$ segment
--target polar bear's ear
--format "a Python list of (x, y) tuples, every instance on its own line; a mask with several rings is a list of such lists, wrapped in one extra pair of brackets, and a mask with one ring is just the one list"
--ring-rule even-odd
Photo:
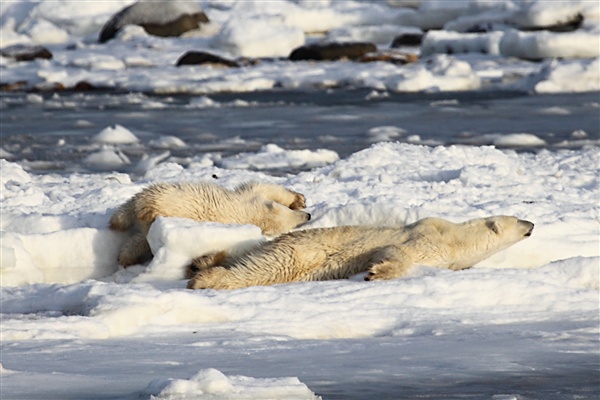
[(496, 234), (499, 234), (499, 227), (496, 221), (494, 220), (488, 220), (486, 223), (487, 227)]

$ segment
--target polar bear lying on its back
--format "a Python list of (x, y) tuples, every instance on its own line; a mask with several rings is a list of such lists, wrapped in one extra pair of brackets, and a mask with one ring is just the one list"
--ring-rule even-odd
[(120, 251), (119, 258), (120, 265), (127, 266), (142, 262), (152, 255), (146, 237), (150, 226), (158, 216), (187, 218), (199, 221), (208, 221), (224, 223), (253, 224), (260, 227), (264, 235), (274, 236), (287, 232), (310, 219), (310, 214), (299, 210), (305, 207), (305, 198), (302, 194), (294, 192), (278, 185), (254, 182), (241, 185), (234, 190), (229, 190), (212, 183), (161, 183), (153, 184), (134, 196), (119, 208), (111, 217), (109, 227), (114, 230), (126, 231), (132, 228), (138, 231), (124, 243)]
[(235, 289), (256, 285), (268, 285), (298, 281), (310, 281), (347, 278), (358, 273), (367, 272), (366, 280), (386, 280), (404, 276), (411, 266), (418, 264), (457, 270), (468, 268), (497, 252), (510, 246), (531, 235), (534, 224), (511, 216), (495, 216), (487, 218), (475, 219), (458, 224), (436, 218), (427, 218), (403, 227), (382, 227), (350, 226), (312, 229), (288, 233), (262, 245), (239, 258), (228, 257), (223, 251), (195, 259), (191, 269), (197, 274), (188, 282), (188, 289)]

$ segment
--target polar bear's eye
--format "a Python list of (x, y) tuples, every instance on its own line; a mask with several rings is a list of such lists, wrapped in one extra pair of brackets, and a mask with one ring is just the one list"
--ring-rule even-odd
[(488, 221), (487, 224), (488, 228), (496, 234), (500, 233), (499, 232), (499, 228), (496, 222), (494, 221)]

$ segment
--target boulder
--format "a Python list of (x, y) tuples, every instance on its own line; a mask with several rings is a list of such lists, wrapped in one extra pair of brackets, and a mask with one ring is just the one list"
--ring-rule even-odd
[(208, 65), (222, 67), (238, 67), (241, 65), (239, 63), (233, 60), (227, 59), (217, 55), (206, 52), (200, 51), (189, 51), (179, 58), (175, 66), (190, 65)]
[(41, 46), (35, 45), (28, 45), (16, 44), (0, 49), (0, 53), (3, 57), (15, 59), (17, 61), (32, 61), (36, 59), (52, 59), (53, 55), (47, 48)]
[(115, 37), (118, 32), (124, 27), (128, 25), (137, 25), (143, 27), (148, 34), (165, 37), (179, 36), (188, 31), (199, 28), (201, 23), (208, 23), (209, 20), (205, 13), (201, 10), (195, 2), (191, 2), (171, 0), (149, 2), (139, 1), (123, 9), (113, 16), (103, 27), (99, 35), (99, 42), (103, 43)]
[(394, 38), (390, 47), (392, 48), (396, 48), (404, 46), (420, 46), (424, 35), (423, 33), (404, 33), (399, 35)]
[(293, 61), (308, 60), (315, 60), (319, 61), (344, 59), (355, 60), (363, 56), (368, 53), (376, 52), (377, 48), (375, 44), (368, 42), (345, 42), (341, 43), (320, 43), (302, 46), (297, 48), (290, 54), (289, 59)]

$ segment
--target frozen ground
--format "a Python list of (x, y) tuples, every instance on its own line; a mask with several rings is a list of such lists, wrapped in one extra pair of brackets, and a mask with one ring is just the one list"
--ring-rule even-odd
[[(99, 96), (27, 93), (2, 98), (3, 128), (19, 134), (1, 146), (0, 296), (1, 314), (0, 399), (314, 399), (454, 399), (529, 400), (598, 399), (600, 395), (600, 245), (598, 125), (588, 119), (600, 105), (598, 55), (599, 4), (595, 1), (301, 1), (203, 1), (197, 2), (213, 23), (182, 38), (156, 38), (131, 25), (106, 44), (97, 43), (98, 31), (110, 17), (131, 2), (13, 1), (0, 4), (1, 49), (14, 44), (41, 44), (53, 52), (52, 60), (20, 62), (0, 57), (1, 82), (43, 91), (84, 81), (111, 91)], [(374, 283), (360, 279), (255, 287), (234, 291), (187, 291), (182, 271), (188, 260), (213, 248), (263, 240), (255, 227), (205, 224), (166, 218), (155, 223), (149, 238), (157, 256), (150, 264), (121, 269), (115, 259), (123, 236), (106, 229), (110, 212), (147, 184), (158, 181), (213, 180), (229, 188), (251, 179), (280, 183), (305, 194), (313, 218), (307, 228), (351, 224), (401, 224), (432, 215), (456, 221), (497, 214), (515, 215), (536, 223), (533, 236), (468, 270), (457, 272), (418, 267), (405, 279)], [(403, 66), (389, 63), (293, 62), (282, 59), (297, 45), (322, 40), (371, 40), (384, 50), (398, 32), (429, 31), (421, 47), (400, 49), (423, 55), (419, 62)], [(326, 98), (320, 89), (362, 89), (366, 95), (356, 108), (301, 109), (291, 102), (263, 108), (237, 99), (239, 92), (274, 89), (311, 90), (309, 97)], [(536, 106), (536, 96), (472, 104), (457, 96), (419, 102), (394, 119), (396, 103), (374, 102), (408, 92), (456, 92), (557, 94), (564, 104)], [(207, 50), (231, 57), (269, 57), (255, 65), (234, 69), (173, 66), (179, 55), (191, 50)], [(218, 136), (179, 117), (178, 109), (197, 110), (199, 123), (230, 118), (229, 130)], [(575, 32), (555, 32), (545, 29), (580, 14), (584, 20)], [(353, 124), (360, 128), (361, 145), (342, 147), (347, 137), (328, 128), (349, 129)], [(277, 141), (305, 122), (313, 137), (294, 136), (289, 147)], [(198, 95), (185, 97), (111, 96), (116, 91)], [(152, 110), (165, 121), (159, 132), (140, 121)], [(370, 108), (387, 121), (364, 122)], [(37, 161), (27, 159), (43, 151), (52, 165)], [(584, 104), (569, 104), (575, 92), (583, 92)], [(472, 146), (438, 146), (462, 138)], [(489, 28), (487, 32), (465, 33), (475, 25)], [(271, 129), (260, 141), (249, 133)], [(560, 115), (566, 115), (555, 128), (538, 127), (549, 125)], [(512, 148), (529, 147), (536, 152), (515, 152)], [(235, 154), (218, 154), (222, 148), (235, 149)], [(239, 119), (245, 109), (254, 119)], [(130, 110), (128, 101), (144, 110)], [(426, 119), (426, 132), (417, 131)]]
[[(125, 6), (133, 3), (129, 0), (79, 3), (62, 0), (36, 2), (24, 1), (3, 2), (0, 18), (1, 40), (0, 48), (16, 45), (42, 45), (52, 52), (53, 59), (19, 63), (8, 57), (0, 57), (1, 82), (16, 87), (50, 90), (57, 87), (72, 88), (82, 82), (95, 87), (123, 91), (207, 94), (221, 92), (243, 92), (281, 88), (289, 89), (330, 88), (368, 88), (383, 92), (457, 91), (487, 88), (529, 91), (540, 93), (599, 91), (600, 6), (595, 0), (549, 1), (498, 0), (489, 2), (473, 1), (341, 1), (321, 0), (237, 1), (203, 0), (196, 3), (204, 10), (211, 22), (178, 38), (161, 38), (149, 35), (139, 26), (130, 24), (124, 27), (113, 40), (100, 44), (97, 37), (104, 23)], [(351, 62), (293, 62), (286, 59), (297, 46), (320, 41), (367, 41), (376, 44), (380, 50), (387, 50), (396, 36), (405, 33), (422, 34), (427, 32), (421, 47), (399, 48), (401, 52), (423, 55), (419, 62), (403, 65), (386, 62), (367, 63)], [(204, 66), (174, 66), (183, 53), (194, 50), (211, 52), (230, 58), (246, 57), (260, 61), (240, 68), (216, 68)], [(146, 11), (133, 20), (163, 22), (166, 14), (157, 3), (154, 13)], [(579, 29), (564, 32), (548, 31), (571, 21), (579, 21)], [(182, 12), (189, 12), (190, 2), (170, 1), (180, 6)], [(407, 3), (420, 4), (418, 9), (400, 7)]]

